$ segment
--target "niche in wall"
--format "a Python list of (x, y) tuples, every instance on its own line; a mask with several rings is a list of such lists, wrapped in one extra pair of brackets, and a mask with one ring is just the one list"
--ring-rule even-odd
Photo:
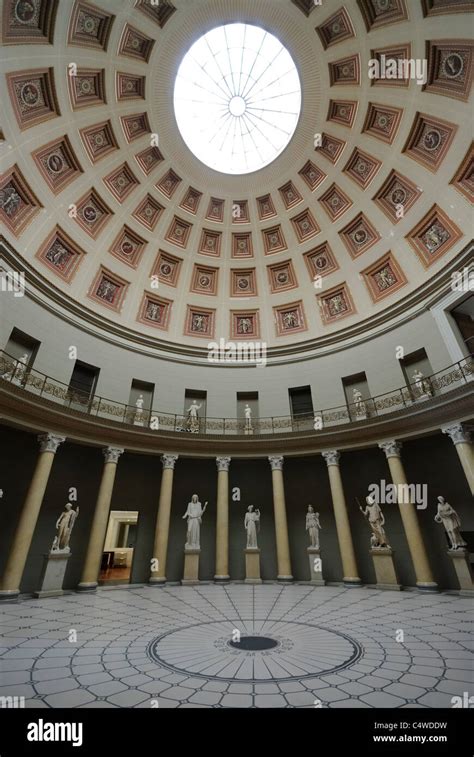
[[(259, 413), (258, 396), (258, 392), (237, 392), (237, 418), (239, 422), (239, 433), (248, 426), (247, 430), (251, 430), (255, 425), (258, 419)], [(251, 412), (250, 422), (246, 423), (246, 415), (245, 413), (247, 404), (250, 408)]]
[(98, 367), (90, 365), (81, 361), (76, 360), (69, 383), (69, 393), (68, 391), (70, 406), (80, 408), (87, 404), (94, 396), (100, 370)]
[(343, 389), (350, 416), (352, 420), (364, 420), (371, 415), (371, 395), (370, 390), (365, 372), (360, 372), (342, 378)]
[(454, 327), (457, 331), (460, 337), (460, 341), (463, 346), (466, 357), (470, 355), (474, 354), (474, 295), (469, 295), (465, 300), (450, 311), (454, 323)]
[(133, 379), (131, 385), (129, 399), (130, 413), (130, 421), (136, 425), (148, 425), (149, 412), (153, 407), (153, 401), (155, 385), (151, 383)]
[(408, 354), (403, 358), (399, 360), (400, 366), (404, 375), (406, 383), (412, 395), (415, 400), (423, 398), (424, 399), (434, 394), (429, 377), (433, 372), (429, 359), (424, 348), (418, 350)]
[[(202, 429), (202, 423), (205, 422), (207, 406), (207, 392), (198, 390), (186, 389), (185, 391), (184, 414), (184, 430), (196, 433)], [(195, 415), (189, 410), (194, 406), (194, 411)]]
[(293, 427), (297, 429), (313, 428), (314, 416), (311, 388), (308, 384), (307, 386), (288, 388), (290, 409)]
[(28, 368), (32, 368), (35, 358), (41, 343), (32, 337), (14, 327), (5, 348), (7, 355), (17, 360), (27, 355), (26, 361), (22, 361)]

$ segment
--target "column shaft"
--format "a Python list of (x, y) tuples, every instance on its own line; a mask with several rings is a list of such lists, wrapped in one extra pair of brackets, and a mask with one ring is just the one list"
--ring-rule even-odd
[(174, 463), (177, 458), (173, 458), (172, 463), (167, 464), (165, 458), (167, 457), (163, 455), (163, 469), (161, 481), (158, 512), (155, 533), (154, 547), (152, 559), (156, 564), (152, 562), (152, 566), (149, 583), (166, 583), (166, 566), (172, 496), (174, 469)]
[(328, 463), (328, 471), (339, 546), (343, 569), (343, 580), (345, 584), (354, 585), (358, 585), (362, 582), (359, 577), (347, 508), (339, 465)]
[(269, 459), (272, 465), (273, 498), (274, 504), (274, 513), (277, 555), (277, 566), (278, 572), (277, 579), (283, 581), (289, 581), (293, 580), (291, 569), (290, 551), (289, 544), (284, 485), (282, 466), (282, 461), (279, 465), (272, 464), (272, 458)]
[[(432, 590), (436, 590), (437, 586), (434, 580), (423, 539), (415, 507), (413, 503), (409, 502), (399, 502), (399, 508), (406, 537), (415, 572), (417, 585), (421, 589)], [(397, 456), (388, 456), (388, 460), (392, 481), (396, 485), (407, 485), (407, 480), (401, 459)]]
[(472, 494), (474, 495), (474, 447), (468, 442), (463, 442), (455, 445), (456, 450), (458, 455), (466, 477), (469, 486)]
[(21, 513), (19, 521), (12, 542), (3, 577), (0, 583), (0, 594), (5, 596), (12, 595), (18, 595), (21, 581), (46, 488), (54, 459), (55, 451), (51, 450), (40, 451), (35, 469)]
[(228, 531), (229, 531), (228, 492), (229, 478), (228, 467), (218, 467), (217, 494), (216, 540), (216, 566), (214, 579), (217, 581), (224, 581), (229, 580), (229, 544)]
[(95, 590), (98, 584), (98, 579), (107, 527), (113, 489), (117, 467), (118, 457), (124, 450), (114, 450), (114, 454), (110, 455), (108, 450), (103, 450), (106, 460), (104, 464), (102, 476), (95, 508), (91, 530), (80, 584), (77, 586), (78, 590)]

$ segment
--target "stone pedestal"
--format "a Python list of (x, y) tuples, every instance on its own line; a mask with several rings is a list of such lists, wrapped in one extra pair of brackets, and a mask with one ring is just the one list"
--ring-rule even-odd
[(244, 430), (244, 435), (253, 435), (253, 433), (254, 433), (252, 428), (247, 428), (247, 426)]
[(199, 583), (199, 566), (200, 548), (192, 548), (188, 549), (185, 549), (184, 568), (184, 574), (181, 583), (184, 585), (191, 585)]
[(316, 585), (324, 586), (326, 582), (323, 580), (322, 569), (322, 565), (320, 555), (320, 550), (315, 547), (308, 547), (307, 552), (309, 561), (310, 573), (310, 580), (311, 584)]
[(448, 554), (452, 560), (457, 576), (461, 590), (460, 595), (474, 595), (474, 578), (469, 558), (469, 552), (464, 549), (459, 549), (457, 550), (448, 550)]
[(364, 411), (360, 411), (355, 413), (355, 420), (358, 421), (365, 421), (367, 418), (367, 413)]
[(245, 583), (257, 584), (261, 584), (262, 582), (260, 575), (260, 548), (246, 548), (245, 552), (246, 574)]
[(390, 548), (375, 548), (370, 550), (374, 565), (377, 582), (376, 587), (380, 589), (393, 590), (400, 591), (402, 587), (400, 585), (394, 564), (393, 557), (394, 551)]
[(62, 587), (67, 564), (71, 554), (70, 552), (51, 552), (45, 555), (41, 577), (40, 589), (33, 593), (34, 597), (39, 598), (58, 596), (64, 595)]

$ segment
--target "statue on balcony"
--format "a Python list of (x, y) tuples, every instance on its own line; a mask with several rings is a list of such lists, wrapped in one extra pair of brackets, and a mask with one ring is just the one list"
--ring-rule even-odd
[(245, 430), (248, 431), (252, 430), (252, 411), (251, 407), (247, 404), (246, 403), (244, 413), (245, 411)]
[(355, 406), (355, 412), (356, 416), (366, 417), (366, 407), (363, 398), (362, 394), (359, 389), (355, 388), (353, 390), (353, 399)]
[(182, 517), (187, 519), (187, 534), (185, 546), (185, 549), (200, 549), (200, 528), (202, 520), (202, 517), (206, 509), (208, 502), (206, 501), (203, 508), (197, 494), (193, 494), (191, 500), (188, 504), (186, 512)]
[(433, 394), (431, 387), (428, 380), (424, 378), (424, 374), (418, 369), (416, 369), (413, 375), (413, 380), (417, 396), (422, 397), (426, 396), (431, 397)]
[(188, 430), (192, 433), (199, 433), (199, 419), (198, 410), (200, 410), (203, 404), (199, 404), (194, 400), (191, 404), (187, 411), (188, 416), (187, 419), (187, 426)]
[(244, 524), (247, 534), (247, 548), (258, 549), (257, 538), (257, 534), (259, 529), (260, 517), (260, 513), (259, 509), (254, 510), (254, 506), (249, 506), (245, 515)]
[(51, 552), (61, 552), (70, 553), (69, 542), (72, 530), (79, 513), (79, 507), (74, 510), (71, 503), (68, 502), (65, 506), (65, 510), (59, 517), (56, 523), (56, 529), (57, 533), (52, 544)]
[(390, 548), (384, 529), (385, 519), (382, 511), (380, 507), (373, 496), (366, 496), (366, 506), (365, 510), (359, 505), (359, 509), (366, 518), (372, 530), (371, 543), (371, 548)]
[(456, 550), (465, 548), (467, 545), (460, 534), (461, 522), (460, 518), (455, 510), (451, 506), (442, 496), (437, 496), (438, 504), (437, 513), (434, 518), (435, 521), (440, 524), (442, 523), (448, 535), (451, 550)]
[(306, 516), (306, 529), (309, 533), (310, 541), (310, 546), (313, 548), (319, 549), (319, 531), (321, 527), (319, 519), (319, 514), (317, 511), (315, 514), (313, 507), (310, 505), (308, 505), (308, 510)]
[(143, 426), (143, 411), (144, 399), (142, 394), (140, 394), (135, 403), (136, 408), (134, 419), (134, 425)]

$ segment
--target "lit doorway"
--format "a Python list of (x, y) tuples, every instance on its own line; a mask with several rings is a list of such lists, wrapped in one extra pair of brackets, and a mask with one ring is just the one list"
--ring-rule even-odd
[(136, 542), (138, 515), (138, 511), (124, 511), (112, 510), (109, 515), (109, 519), (102, 556), (99, 580), (99, 585), (112, 585), (126, 583), (130, 583), (134, 551)]

